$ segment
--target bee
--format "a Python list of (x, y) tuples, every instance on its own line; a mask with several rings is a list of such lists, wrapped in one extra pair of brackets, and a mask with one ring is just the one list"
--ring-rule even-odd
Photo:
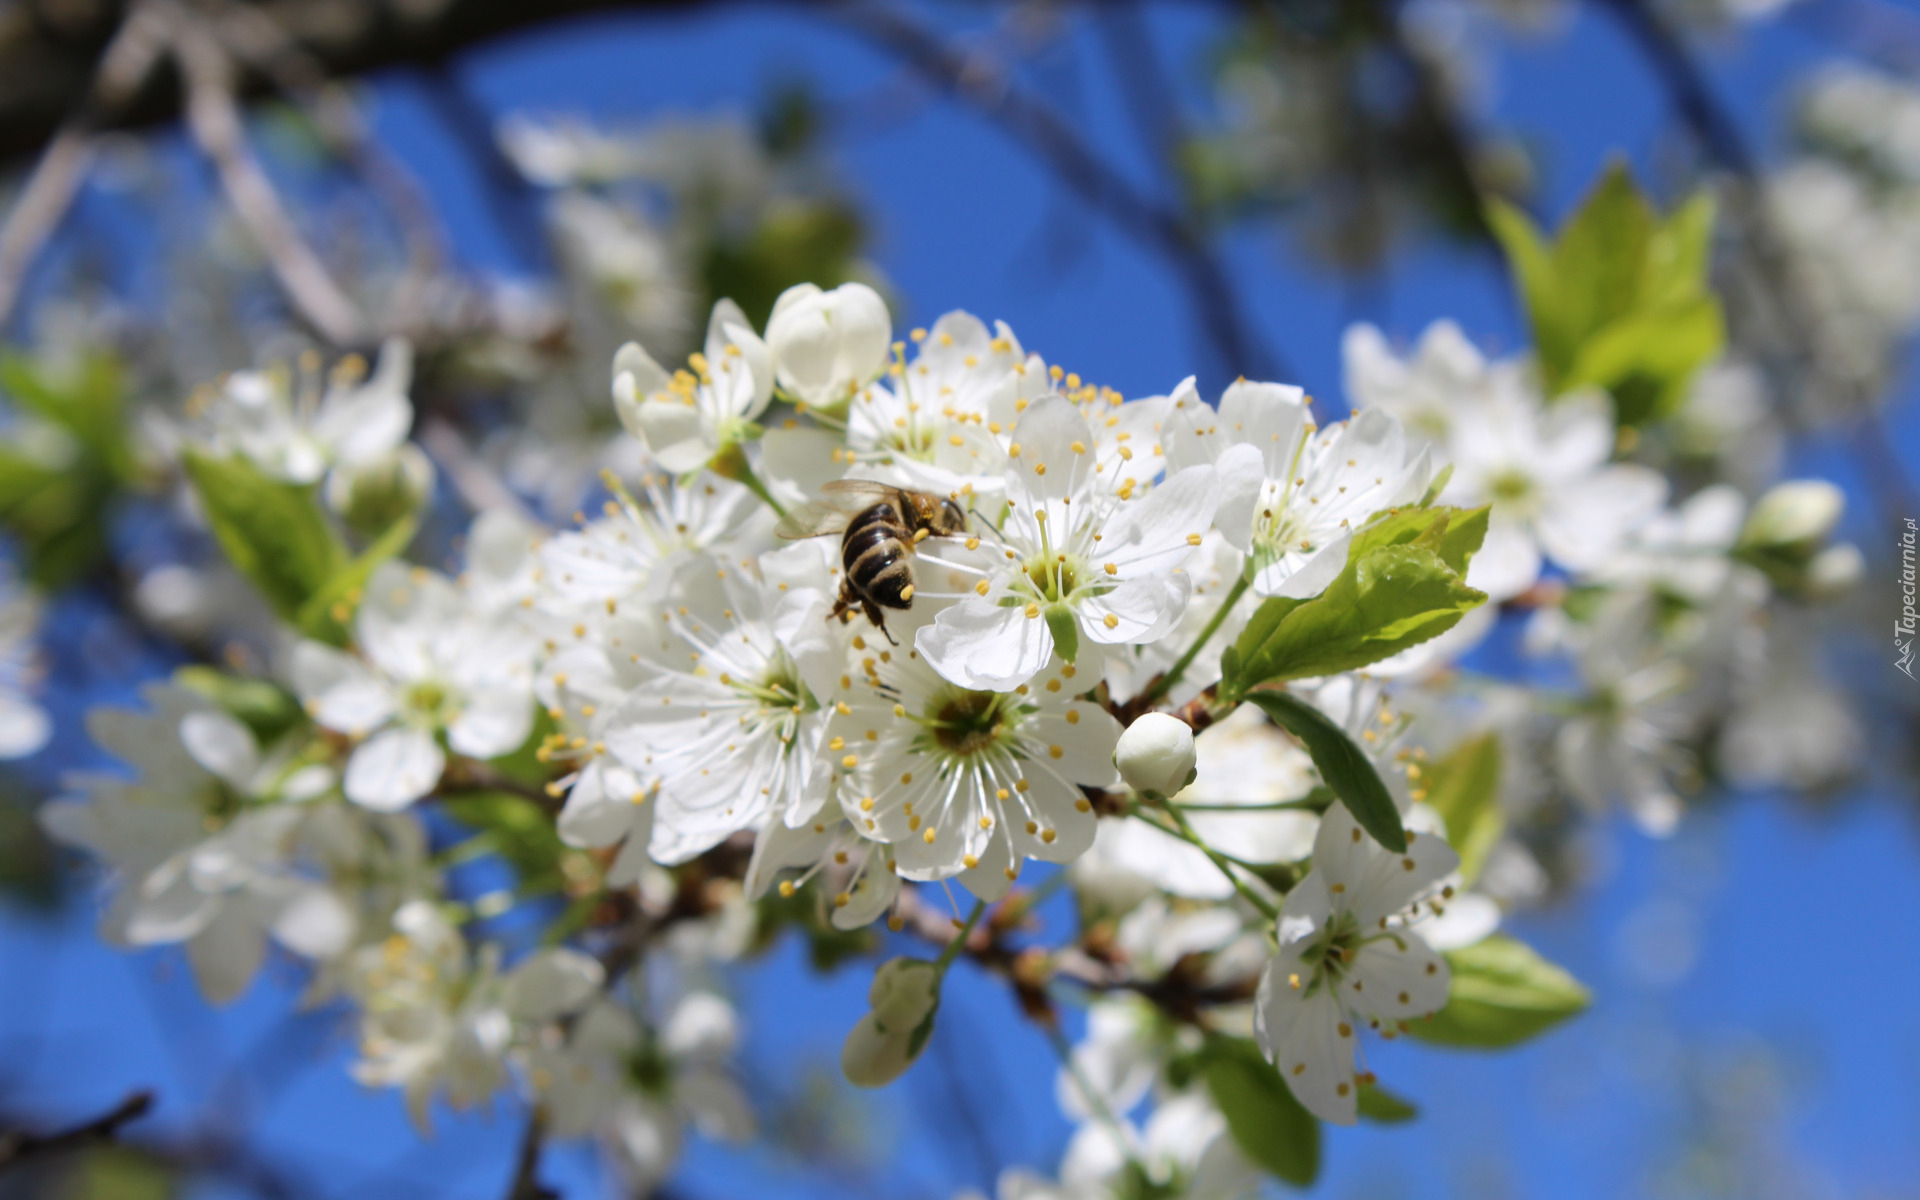
[(856, 606), (894, 644), (898, 644), (885, 626), (884, 608), (909, 609), (915, 586), (911, 559), (918, 544), (930, 536), (954, 536), (965, 532), (968, 514), (952, 499), (866, 480), (842, 480), (825, 484), (823, 499), (792, 510), (775, 530), (783, 538), (798, 539), (842, 532), (842, 589), (830, 617), (845, 621)]

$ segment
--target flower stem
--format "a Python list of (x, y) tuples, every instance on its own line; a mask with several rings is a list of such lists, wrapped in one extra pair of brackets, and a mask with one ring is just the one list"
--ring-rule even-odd
[(728, 442), (710, 461), (709, 466), (717, 474), (743, 484), (772, 509), (776, 516), (784, 519), (788, 513), (753, 470), (739, 442)]
[(975, 926), (986, 909), (986, 901), (977, 900), (969, 916), (944, 949), (934, 964), (943, 977), (947, 969), (960, 953)]
[(1144, 810), (1136, 803), (1133, 807), (1133, 813), (1163, 831), (1184, 841), (1202, 851), (1225, 876), (1244, 899), (1270, 920), (1278, 920), (1279, 910), (1271, 902), (1252, 889), (1234, 870), (1229, 857), (1213, 849), (1192, 828), (1178, 807), (1166, 802), (1165, 807), (1175, 826), (1169, 827), (1147, 816)]
[(1154, 682), (1145, 696), (1148, 702), (1156, 702), (1180, 681), (1188, 667), (1218, 630), (1249, 587), (1249, 579), (1243, 574), (1236, 581), (1218, 609), (1195, 640), (1167, 672)]

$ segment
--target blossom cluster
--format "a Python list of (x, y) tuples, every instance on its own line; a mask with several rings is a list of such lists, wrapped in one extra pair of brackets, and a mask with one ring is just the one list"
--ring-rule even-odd
[[(882, 968), (843, 1058), (849, 1080), (875, 1087), (910, 1067), (936, 1020), (943, 973), (1036, 862), (1061, 866), (1111, 961), (1209, 994), (1203, 1023), (1095, 991), (1085, 1040), (1066, 1057), (1059, 1093), (1081, 1127), (1061, 1174), (1072, 1195), (1118, 1195), (1129, 1178), (1210, 1197), (1251, 1194), (1261, 1178), (1210, 1080), (1252, 1053), (1311, 1119), (1353, 1123), (1378, 1089), (1357, 1039), (1415, 1034), (1447, 1008), (1454, 970), (1518, 944), (1496, 935), (1504, 910), (1542, 892), (1544, 869), (1505, 828), (1554, 796), (1625, 807), (1654, 832), (1672, 828), (1702, 738), (1711, 731), (1756, 780), (1828, 776), (1834, 739), (1787, 736), (1766, 632), (1775, 598), (1832, 593), (1858, 568), (1852, 550), (1827, 544), (1840, 504), (1827, 484), (1783, 484), (1752, 504), (1726, 484), (1669, 507), (1666, 475), (1626, 455), (1607, 396), (1547, 398), (1529, 361), (1488, 362), (1452, 325), (1435, 326), (1405, 358), (1364, 325), (1346, 340), (1351, 417), (1324, 423), (1300, 388), (1242, 379), (1209, 398), (1188, 378), (1161, 395), (1128, 398), (1026, 350), (1011, 329), (956, 311), (898, 341), (880, 294), (858, 283), (790, 289), (759, 330), (731, 300), (714, 304), (702, 349), (670, 368), (638, 341), (612, 355), (611, 402), (638, 470), (602, 473), (600, 506), (557, 531), (505, 508), (478, 517), (452, 575), (398, 557), (433, 475), (409, 441), (408, 349), (389, 344), (377, 364), (237, 374), (196, 397), (170, 439), (223, 545), (249, 536), (221, 487), (307, 490), (360, 545), (339, 585), (266, 621), (266, 679), (198, 676), (149, 692), (146, 713), (98, 712), (93, 736), (135, 773), (77, 776), (42, 824), (112, 868), (107, 936), (130, 945), (181, 943), (211, 999), (239, 995), (274, 944), (313, 963), (312, 997), (351, 1003), (361, 1024), (357, 1079), (400, 1090), (423, 1128), (436, 1098), (464, 1110), (516, 1089), (540, 1106), (556, 1136), (599, 1136), (637, 1181), (664, 1177), (686, 1128), (746, 1137), (754, 1115), (726, 1068), (738, 1021), (712, 968), (749, 951), (756, 905), (810, 904), (823, 930), (924, 929), (930, 898), (954, 882), (979, 902), (937, 962), (898, 958)], [(1458, 690), (1457, 667), (1504, 611), (1529, 613), (1528, 649), (1576, 663), (1583, 690), (1567, 704), (1531, 704), (1517, 687)], [(554, 944), (509, 961), (488, 921), (522, 902), (513, 887), (474, 894), (458, 881), (467, 859), (492, 854), (574, 905)], [(1469, 750), (1515, 764), (1459, 784)], [(1044, 1180), (1015, 1172), (1003, 1195), (1047, 1194)], [(270, 601), (278, 576), (235, 558)], [(449, 843), (446, 816), (474, 831)]]

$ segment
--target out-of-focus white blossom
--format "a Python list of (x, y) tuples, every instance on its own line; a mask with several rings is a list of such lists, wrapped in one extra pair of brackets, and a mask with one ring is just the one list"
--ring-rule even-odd
[(36, 599), (17, 588), (6, 574), (0, 572), (0, 760), (24, 757), (36, 752), (51, 738), (52, 724), (46, 712), (30, 698), (29, 689), (35, 678), (35, 637), (41, 609)]
[(314, 483), (335, 466), (360, 467), (394, 452), (403, 444), (414, 418), (409, 393), (412, 377), (412, 351), (407, 342), (395, 338), (383, 346), (371, 376), (357, 357), (343, 360), (323, 382), (315, 362), (295, 375), (283, 369), (235, 372), (206, 401), (202, 417), (211, 447), (217, 452), (237, 452), (278, 477), (294, 483)]
[(536, 1029), (587, 1005), (605, 977), (598, 961), (564, 947), (539, 950), (502, 974), (497, 943), (488, 943), (473, 954), (461, 932), (430, 903), (418, 900), (401, 908), (393, 918), (394, 934), (356, 952), (348, 985), (362, 1008), (359, 1060), (351, 1067), (355, 1079), (368, 1086), (401, 1088), (410, 1117), (423, 1134), (431, 1131), (431, 1098), (441, 1092), (456, 1111), (488, 1106), (507, 1081), (508, 1057)]
[(138, 772), (133, 782), (104, 772), (75, 776), (68, 781), (69, 795), (43, 806), (39, 819), (49, 834), (63, 843), (84, 848), (111, 868), (117, 885), (103, 928), (112, 940), (139, 946), (184, 942), (202, 989), (215, 1002), (226, 1002), (244, 990), (263, 961), (269, 936), (297, 954), (323, 959), (346, 949), (355, 924), (346, 899), (299, 856), (299, 845), (313, 802), (334, 785), (328, 768), (281, 754), (263, 755), (248, 727), (195, 694), (159, 685), (144, 693), (151, 712), (100, 709), (90, 714), (89, 729), (95, 741)]
[(293, 682), (310, 713), (320, 725), (359, 740), (346, 767), (344, 787), (348, 799), (378, 810), (402, 809), (433, 790), (446, 764), (440, 736), (453, 752), (482, 760), (506, 754), (524, 743), (532, 727), (532, 642), (522, 631), (502, 618), (478, 612), (454, 583), (434, 573), (388, 563), (371, 577), (353, 628), (362, 658), (312, 641), (301, 643), (293, 657)]
[(1304, 599), (1320, 594), (1344, 568), (1352, 534), (1377, 512), (1421, 499), (1433, 474), (1426, 453), (1410, 448), (1398, 420), (1386, 412), (1364, 411), (1349, 422), (1317, 431), (1300, 388), (1242, 381), (1229, 386), (1216, 409), (1205, 405), (1189, 379), (1174, 394), (1166, 438), (1171, 468), (1208, 464), (1218, 471), (1218, 527), (1230, 544), (1251, 555), (1253, 587), (1261, 595)]

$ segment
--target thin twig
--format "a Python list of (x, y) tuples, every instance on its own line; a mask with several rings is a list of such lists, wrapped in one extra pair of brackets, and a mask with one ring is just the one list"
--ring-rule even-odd
[(540, 1155), (546, 1135), (546, 1116), (543, 1108), (535, 1106), (530, 1114), (522, 1135), (513, 1174), (507, 1193), (507, 1200), (559, 1200), (559, 1193), (539, 1183), (536, 1177)]
[(957, 50), (899, 10), (858, 1), (837, 7), (847, 25), (893, 52), (942, 89), (975, 108), (1051, 168), (1059, 180), (1131, 236), (1162, 255), (1185, 284), (1203, 335), (1211, 342), (1226, 376), (1243, 375), (1266, 379), (1292, 376), (1292, 372), (1252, 327), (1235, 283), (1207, 242), (1182, 214), (1141, 194), (1118, 170), (1100, 158), (1052, 108), (1014, 85), (1003, 65)]
[(321, 63), (296, 40), (270, 7), (231, 3), (222, 6), (213, 29), (233, 55), (274, 82), (275, 88), (307, 110), (329, 151), (364, 182), (390, 211), (404, 239), (413, 271), (424, 277), (435, 273), (446, 259), (445, 234), (420, 185), (410, 172), (369, 133), (363, 116), (346, 87), (331, 78)]
[(443, 418), (431, 417), (422, 424), (420, 441), (466, 504), (474, 513), (502, 508), (533, 524), (539, 524), (522, 501), (493, 470), (475, 453), (459, 430)]
[(12, 1133), (0, 1136), (0, 1169), (4, 1169), (27, 1158), (66, 1149), (92, 1141), (114, 1138), (121, 1126), (145, 1115), (154, 1104), (154, 1095), (142, 1089), (131, 1094), (106, 1113), (73, 1127), (49, 1134)]
[(337, 346), (352, 346), (365, 338), (365, 326), (358, 311), (298, 229), (268, 177), (249, 149), (235, 88), (234, 66), (225, 49), (193, 15), (169, 4), (169, 32), (175, 58), (187, 85), (187, 127), (198, 146), (214, 165), (226, 195), (264, 253), (273, 272), (298, 315), (326, 340)]
[(43, 153), (0, 229), (0, 328), (7, 324), (33, 262), (71, 207), (91, 164), (95, 147), (94, 132), (100, 122), (139, 89), (158, 60), (164, 45), (152, 8), (143, 4), (130, 10), (100, 59), (86, 102), (65, 123)]

